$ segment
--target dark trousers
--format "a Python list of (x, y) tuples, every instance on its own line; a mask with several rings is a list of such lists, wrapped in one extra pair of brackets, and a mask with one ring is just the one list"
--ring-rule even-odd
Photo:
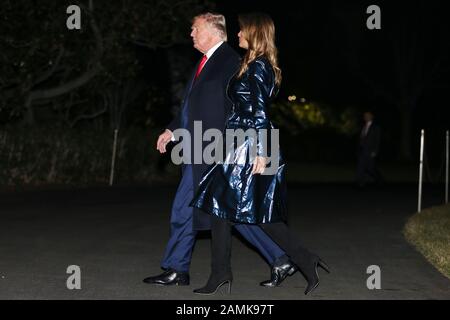
[[(270, 236), (270, 238), (282, 248), (293, 262), (298, 266), (300, 270), (307, 279), (311, 279), (313, 276), (315, 265), (319, 257), (302, 246), (299, 238), (284, 222), (278, 223), (267, 223), (258, 225)], [(211, 261), (212, 279), (219, 281), (218, 279), (227, 279), (231, 273), (231, 237), (230, 222), (225, 219), (219, 218), (213, 215), (212, 218), (212, 257)]]
[(382, 181), (382, 177), (381, 174), (377, 168), (376, 163), (376, 157), (372, 157), (366, 152), (360, 152), (358, 155), (358, 160), (356, 178), (358, 184), (363, 185), (369, 182), (374, 182), (378, 183)]
[(308, 282), (315, 277), (315, 264), (319, 261), (319, 257), (305, 248), (297, 234), (290, 229), (284, 222), (279, 222), (277, 223), (270, 223), (260, 224), (260, 226), (272, 239), (276, 243), (282, 248), (299, 269)]
[[(171, 218), (171, 229), (170, 236), (161, 265), (165, 269), (171, 268), (181, 272), (189, 272), (190, 264), (196, 236), (197, 232), (193, 229), (193, 208), (188, 206), (193, 197), (193, 174), (191, 165), (185, 165), (183, 168), (183, 175), (176, 194), (172, 209)], [(264, 256), (268, 263), (272, 265), (277, 263), (282, 260), (284, 253), (279, 246), (276, 245), (267, 234), (256, 225), (242, 224), (238, 224), (234, 226), (238, 232)]]

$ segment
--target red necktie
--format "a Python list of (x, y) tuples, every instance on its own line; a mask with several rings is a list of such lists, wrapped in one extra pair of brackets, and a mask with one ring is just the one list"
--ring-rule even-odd
[(201, 72), (203, 67), (207, 60), (207, 56), (205, 54), (202, 58), (202, 59), (200, 63), (196, 72), (194, 80), (196, 80)]

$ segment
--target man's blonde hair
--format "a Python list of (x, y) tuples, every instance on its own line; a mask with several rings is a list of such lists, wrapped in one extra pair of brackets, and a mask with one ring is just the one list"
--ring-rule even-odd
[(222, 41), (227, 41), (226, 21), (224, 16), (222, 14), (207, 12), (198, 15), (193, 18), (193, 21), (200, 18), (205, 20), (211, 28), (215, 30)]

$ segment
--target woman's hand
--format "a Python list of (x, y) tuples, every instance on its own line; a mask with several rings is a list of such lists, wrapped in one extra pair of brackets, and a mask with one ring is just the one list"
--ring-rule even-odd
[(251, 173), (254, 174), (261, 174), (265, 170), (266, 164), (266, 157), (256, 156), (254, 161), (252, 171)]

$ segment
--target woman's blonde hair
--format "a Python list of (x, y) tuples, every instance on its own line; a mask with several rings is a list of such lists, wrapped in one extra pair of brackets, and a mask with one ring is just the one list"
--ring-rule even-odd
[(281, 70), (278, 66), (278, 51), (275, 45), (275, 27), (271, 17), (263, 13), (252, 13), (248, 14), (243, 14), (238, 17), (240, 27), (242, 35), (248, 43), (248, 49), (242, 61), (240, 69), (237, 76), (240, 77), (247, 71), (249, 63), (250, 63), (258, 57), (265, 55), (264, 56), (268, 59), (272, 66), (275, 74), (275, 82), (277, 86), (280, 86), (282, 77), (281, 74)]

